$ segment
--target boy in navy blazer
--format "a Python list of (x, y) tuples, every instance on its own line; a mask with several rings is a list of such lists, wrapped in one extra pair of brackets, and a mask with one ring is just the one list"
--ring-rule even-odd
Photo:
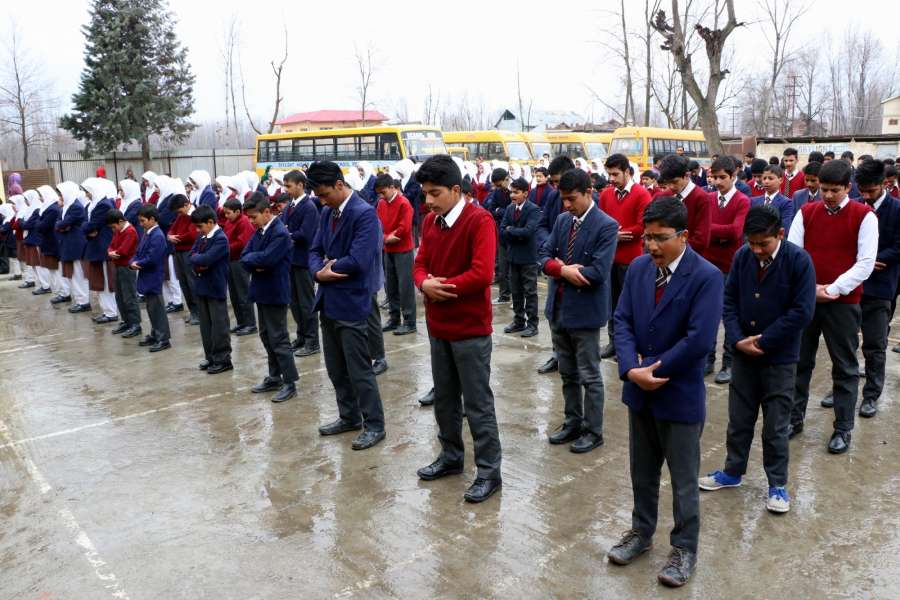
[(313, 309), (314, 299), (314, 281), (309, 269), (309, 249), (312, 244), (318, 224), (318, 210), (306, 191), (307, 178), (300, 170), (293, 170), (284, 175), (284, 184), (290, 200), (283, 211), (282, 216), (292, 240), (291, 267), (291, 310), (296, 326), (297, 337), (292, 345), (298, 358), (320, 353), (318, 315)]
[(779, 191), (783, 180), (783, 172), (779, 165), (766, 165), (761, 180), (764, 193), (765, 194), (751, 198), (751, 207), (762, 205), (771, 205), (778, 209), (782, 219), (782, 225), (785, 231), (789, 231), (794, 217), (794, 208), (793, 201)]
[(556, 350), (565, 402), (565, 421), (549, 438), (551, 445), (571, 442), (570, 451), (584, 454), (604, 443), (602, 434), (604, 394), (600, 362), (599, 334), (601, 328), (607, 324), (610, 314), (610, 276), (619, 228), (618, 223), (595, 206), (592, 196), (591, 180), (586, 172), (575, 168), (562, 175), (558, 188), (566, 212), (559, 216), (549, 237), (541, 248), (540, 257), (543, 272), (550, 277), (545, 314), (550, 324), (554, 346)]
[(245, 247), (240, 258), (243, 267), (250, 275), (250, 300), (257, 305), (259, 335), (267, 354), (268, 364), (268, 374), (261, 383), (251, 389), (251, 393), (262, 393), (278, 390), (272, 401), (277, 403), (292, 399), (296, 394), (296, 382), (299, 377), (294, 361), (287, 326), (287, 311), (290, 300), (290, 266), (291, 242), (290, 235), (283, 222), (274, 215), (267, 195), (257, 190), (244, 205), (245, 214), (258, 229)]
[[(484, 207), (493, 215), (498, 232), (505, 212), (511, 202), (510, 193), (508, 188), (510, 180), (509, 173), (504, 169), (498, 168), (493, 170), (491, 176), (492, 190), (485, 200)], [(496, 273), (496, 278), (498, 285), (498, 297), (492, 302), (496, 305), (509, 304), (511, 297), (509, 282), (509, 266), (507, 258), (507, 250), (505, 244), (501, 243), (497, 245), (497, 255), (495, 263)]]
[(321, 314), (323, 348), (328, 375), (335, 389), (339, 415), (336, 420), (319, 428), (320, 435), (326, 436), (363, 429), (351, 444), (354, 451), (370, 448), (385, 439), (383, 408), (372, 365), (368, 342), (367, 323), (372, 307), (372, 298), (380, 286), (381, 270), (382, 227), (374, 208), (368, 204), (345, 183), (340, 166), (330, 161), (313, 162), (307, 171), (308, 181), (323, 205), (317, 232), (310, 250), (309, 267), (319, 285), (314, 306)]
[(187, 258), (194, 274), (195, 279), (194, 284), (202, 342), (205, 358), (199, 368), (211, 375), (232, 370), (229, 314), (226, 301), (230, 251), (228, 239), (223, 230), (216, 223), (217, 217), (215, 211), (207, 205), (201, 205), (191, 215), (191, 221), (196, 227), (199, 234)]
[(783, 513), (790, 510), (790, 498), (786, 489), (789, 455), (788, 437), (794, 385), (802, 332), (810, 322), (815, 308), (815, 270), (807, 253), (785, 239), (780, 212), (773, 206), (756, 206), (749, 211), (742, 230), (748, 242), (736, 253), (726, 282), (723, 311), (727, 345), (732, 347), (732, 373), (728, 402), (727, 454), (723, 470), (713, 472), (699, 480), (699, 488), (710, 491), (739, 486), (746, 469), (759, 411), (763, 413), (762, 440), (763, 460), (769, 488), (766, 506), (770, 512)]
[(150, 352), (157, 352), (170, 348), (170, 330), (165, 308), (161, 298), (164, 273), (163, 264), (167, 256), (167, 242), (164, 234), (158, 224), (159, 213), (155, 205), (145, 204), (140, 208), (138, 219), (145, 232), (130, 263), (130, 267), (138, 272), (136, 288), (138, 294), (144, 296), (146, 308), (151, 325), (151, 333), (139, 342), (139, 346), (148, 347)]
[(822, 165), (820, 162), (810, 162), (803, 168), (804, 180), (804, 188), (799, 190), (793, 195), (792, 201), (795, 216), (804, 204), (821, 200), (821, 194), (819, 190), (819, 184), (818, 175)]
[(506, 208), (500, 227), (500, 241), (508, 247), (506, 251), (514, 316), (514, 321), (504, 329), (505, 334), (520, 333), (521, 337), (532, 337), (538, 334), (538, 298), (537, 289), (538, 261), (537, 230), (540, 219), (540, 209), (527, 199), (529, 186), (523, 178), (519, 178), (511, 183), (511, 204)]
[(671, 475), (675, 526), (670, 534), (671, 551), (668, 562), (658, 575), (658, 580), (666, 586), (680, 586), (687, 582), (695, 568), (699, 531), (699, 503), (698, 474), (700, 458), (700, 438), (706, 413), (704, 375), (707, 354), (715, 342), (722, 308), (723, 282), (720, 271), (688, 246), (688, 209), (675, 197), (659, 196), (644, 211), (644, 238), (649, 253), (637, 258), (630, 266), (615, 314), (615, 343), (620, 377), (624, 382), (622, 395), (629, 412), (629, 447), (634, 504), (631, 529), (608, 553), (609, 560), (616, 564), (628, 564), (649, 549), (656, 528), (661, 468), (665, 460)]

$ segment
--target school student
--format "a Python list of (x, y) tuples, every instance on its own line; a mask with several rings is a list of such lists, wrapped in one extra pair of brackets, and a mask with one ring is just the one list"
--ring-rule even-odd
[(230, 260), (229, 265), (228, 288), (236, 323), (235, 327), (231, 328), (230, 332), (238, 336), (246, 336), (257, 332), (256, 319), (252, 303), (249, 298), (249, 287), (250, 277), (248, 272), (243, 269), (240, 262), (241, 254), (256, 231), (254, 226), (243, 212), (241, 202), (235, 199), (227, 199), (222, 208), (224, 218), (220, 224), (228, 239)]
[[(510, 180), (508, 172), (504, 169), (498, 168), (492, 171), (491, 178), (492, 189), (485, 201), (484, 205), (494, 218), (498, 233), (505, 212), (511, 201), (508, 187)], [(509, 273), (506, 246), (501, 243), (497, 245), (496, 270), (495, 278), (499, 289), (498, 296), (492, 303), (496, 305), (509, 304), (511, 297), (509, 285)]]
[(765, 190), (762, 185), (762, 179), (764, 171), (769, 164), (766, 160), (760, 158), (753, 160), (750, 166), (751, 176), (748, 180), (748, 184), (750, 188), (750, 192), (749, 197), (753, 198), (754, 197), (765, 195)]
[(218, 374), (233, 369), (231, 358), (230, 324), (226, 301), (229, 264), (229, 243), (224, 231), (218, 226), (216, 212), (206, 203), (199, 205), (192, 213), (190, 217), (199, 234), (188, 257), (188, 261), (195, 275), (194, 285), (202, 343), (205, 357), (198, 367), (211, 375)]
[(506, 245), (506, 251), (514, 317), (514, 321), (503, 330), (506, 334), (519, 333), (522, 338), (535, 337), (538, 333), (538, 305), (537, 282), (539, 266), (538, 261), (538, 227), (541, 215), (539, 207), (527, 200), (530, 187), (524, 178), (518, 178), (511, 183), (510, 190), (511, 204), (507, 207), (500, 225), (500, 243)]
[[(26, 264), (31, 267), (37, 281), (36, 289), (32, 290), (31, 294), (37, 296), (51, 293), (49, 271), (40, 266), (40, 256), (39, 247), (41, 240), (41, 235), (37, 228), (39, 221), (42, 202), (40, 194), (37, 190), (26, 190), (23, 195), (27, 204), (27, 209), (19, 221), (19, 226), (23, 232), (23, 247), (26, 257)], [(22, 287), (35, 287), (22, 284)]]
[(382, 328), (383, 332), (391, 331), (398, 336), (416, 333), (416, 307), (415, 290), (412, 278), (414, 248), (412, 235), (413, 209), (407, 198), (400, 193), (390, 175), (382, 173), (376, 178), (375, 189), (381, 200), (377, 206), (377, 215), (381, 222), (383, 233), (385, 290), (389, 306), (389, 320)]
[(16, 247), (16, 263), (21, 270), (20, 272), (23, 283), (17, 286), (20, 289), (27, 289), (35, 286), (35, 277), (33, 267), (28, 264), (28, 258), (24, 243), (24, 231), (22, 228), (23, 220), (29, 209), (27, 200), (25, 194), (11, 196), (15, 206), (15, 215), (11, 222), (11, 227), (15, 235), (14, 236)]
[[(633, 183), (633, 171), (627, 157), (621, 154), (613, 154), (607, 158), (604, 165), (611, 185), (601, 192), (599, 198), (599, 207), (617, 222), (619, 227), (617, 237), (615, 255), (610, 274), (611, 297), (612, 301), (610, 315), (614, 311), (622, 290), (628, 267), (632, 261), (643, 253), (643, 211), (651, 199), (650, 194), (644, 187)], [(609, 341), (601, 352), (601, 358), (611, 358), (614, 354), (614, 321), (608, 320), (608, 333)], [(653, 174), (654, 183), (657, 177)]]
[(673, 196), (685, 205), (688, 215), (688, 228), (689, 242), (694, 251), (700, 253), (704, 252), (709, 245), (712, 207), (708, 194), (691, 180), (688, 160), (685, 156), (669, 155), (664, 158), (660, 166), (659, 183), (668, 189)]
[(900, 198), (900, 187), (897, 183), (897, 167), (893, 164), (885, 164), (885, 178), (884, 187), (888, 194), (895, 198)]
[(878, 217), (866, 203), (851, 201), (848, 195), (850, 188), (851, 166), (843, 160), (833, 160), (823, 165), (818, 175), (823, 201), (805, 204), (792, 223), (788, 240), (805, 249), (813, 260), (816, 277), (816, 306), (813, 319), (802, 335), (791, 421), (791, 438), (802, 431), (809, 395), (810, 382), (815, 364), (820, 335), (824, 335), (831, 360), (835, 418), (834, 431), (828, 444), (829, 453), (840, 454), (849, 450), (858, 393), (858, 361), (856, 355), (861, 318), (860, 300), (863, 294), (863, 283), (871, 274), (875, 265), (879, 240)]
[(778, 209), (782, 217), (782, 224), (786, 231), (789, 231), (794, 217), (793, 201), (779, 191), (783, 180), (783, 170), (777, 165), (767, 165), (765, 168), (761, 178), (761, 182), (764, 192), (762, 195), (751, 198), (750, 202), (751, 206), (764, 205), (771, 205)]
[[(579, 168), (563, 173), (558, 188), (566, 212), (557, 219), (552, 232), (539, 252), (543, 272), (550, 277), (545, 313), (549, 322), (559, 365), (565, 406), (565, 421), (549, 438), (551, 444), (571, 443), (570, 450), (575, 453), (586, 453), (603, 444), (603, 416), (604, 394), (600, 362), (599, 331), (608, 321), (610, 314), (610, 282), (619, 226), (615, 220), (597, 208), (591, 194), (590, 177)], [(630, 171), (630, 166), (614, 161), (617, 165)]]
[(125, 220), (130, 223), (139, 237), (143, 229), (139, 226), (138, 213), (142, 203), (142, 197), (139, 184), (135, 181), (130, 179), (124, 179), (119, 182), (119, 188), (121, 192), (121, 202), (118, 210), (122, 213)]
[(240, 259), (242, 266), (250, 275), (250, 299), (257, 306), (259, 335), (267, 354), (268, 364), (268, 373), (261, 383), (251, 389), (251, 393), (263, 393), (278, 390), (272, 401), (279, 404), (296, 396), (296, 382), (299, 377), (295, 364), (287, 327), (287, 312), (290, 301), (290, 264), (291, 242), (290, 235), (282, 221), (273, 214), (267, 195), (257, 190), (244, 204), (244, 211), (257, 230), (244, 249)]
[(538, 167), (533, 170), (534, 186), (530, 191), (527, 200), (539, 208), (542, 208), (544, 202), (550, 195), (554, 188), (549, 180), (549, 170), (545, 167)]
[(218, 201), (211, 184), (211, 178), (208, 172), (203, 170), (196, 170), (191, 173), (188, 179), (189, 184), (192, 186), (192, 190), (190, 200), (195, 207), (208, 206), (215, 212), (218, 207)]
[(136, 291), (145, 298), (145, 305), (152, 331), (139, 342), (139, 346), (146, 347), (153, 353), (170, 348), (170, 330), (165, 308), (163, 304), (162, 293), (164, 274), (164, 265), (167, 255), (167, 241), (158, 223), (159, 212), (156, 206), (149, 204), (144, 204), (139, 211), (139, 221), (144, 233), (128, 266), (137, 273)]
[[(173, 199), (179, 195), (183, 196), (185, 189), (180, 179), (163, 176), (158, 176), (155, 183), (159, 191), (159, 199), (157, 206), (159, 213), (159, 220), (158, 224), (164, 236), (168, 237), (168, 232), (178, 215), (171, 206)], [(173, 255), (174, 250), (171, 244), (167, 243), (166, 249), (167, 255), (165, 263), (165, 277), (163, 285), (163, 295), (165, 302), (165, 313), (181, 312), (184, 308), (184, 296), (177, 275)]]
[(22, 274), (20, 264), (17, 258), (17, 245), (16, 230), (14, 227), (16, 219), (16, 206), (24, 200), (21, 194), (10, 195), (6, 202), (0, 203), (0, 256), (8, 260), (10, 277), (7, 279), (10, 281), (22, 280)]
[[(100, 178), (92, 178), (85, 181), (82, 187), (90, 196), (86, 211), (86, 218), (82, 226), (87, 242), (84, 251), (84, 259), (87, 265), (86, 273), (89, 290), (98, 293), (101, 314), (92, 319), (97, 324), (113, 323), (118, 320), (114, 292), (110, 283), (108, 259), (108, 246), (113, 236), (105, 218), (109, 211), (115, 209), (116, 187), (108, 180)], [(74, 306), (69, 312), (81, 312), (91, 310), (88, 305), (79, 310)]]
[(319, 215), (315, 205), (307, 193), (307, 178), (300, 170), (292, 170), (285, 175), (283, 180), (287, 194), (290, 200), (283, 212), (283, 217), (292, 241), (291, 266), (291, 310), (296, 326), (296, 340), (291, 344), (297, 358), (316, 354), (320, 351), (318, 314), (313, 310), (314, 298), (314, 282), (309, 267), (309, 249), (312, 244), (317, 228)]
[(490, 381), (492, 338), (491, 285), (496, 254), (496, 226), (491, 214), (464, 202), (461, 197), (462, 173), (449, 155), (436, 155), (425, 161), (416, 173), (431, 212), (425, 219), (421, 244), (415, 260), (414, 275), (417, 288), (425, 295), (426, 318), (431, 350), (431, 368), (434, 386), (434, 412), (442, 452), (435, 461), (417, 471), (418, 478), (427, 481), (462, 473), (464, 465), (463, 408), (474, 442), (474, 457), (477, 468), (476, 478), (464, 495), (466, 502), (483, 502), (502, 488), (501, 465), (501, 447)]
[(798, 153), (795, 148), (789, 147), (783, 151), (782, 163), (784, 172), (780, 187), (780, 192), (785, 196), (789, 198), (793, 198), (794, 194), (805, 188), (805, 172), (798, 169)]
[(59, 267), (59, 248), (55, 233), (55, 226), (60, 214), (59, 197), (56, 191), (49, 186), (42, 186), (38, 188), (42, 201), (36, 226), (37, 230), (41, 237), (39, 247), (41, 267), (47, 272), (51, 290), (56, 293), (56, 298), (50, 301), (65, 302), (70, 301), (70, 293), (68, 282), (61, 275)]
[(189, 261), (198, 233), (196, 224), (191, 220), (191, 212), (194, 207), (186, 196), (182, 194), (176, 194), (168, 201), (168, 208), (177, 215), (167, 230), (167, 239), (172, 250), (176, 276), (178, 280), (184, 301), (188, 305), (189, 313), (183, 321), (190, 325), (199, 325), (199, 312), (198, 305), (195, 295), (195, 277)]
[(724, 291), (724, 322), (727, 343), (734, 346), (728, 402), (729, 417), (726, 441), (726, 458), (724, 467), (699, 479), (699, 489), (710, 491), (740, 486), (746, 470), (759, 412), (763, 414), (762, 437), (763, 462), (768, 484), (766, 507), (770, 512), (783, 513), (790, 511), (790, 496), (786, 488), (788, 474), (790, 417), (802, 332), (811, 321), (815, 307), (815, 273), (809, 254), (785, 239), (780, 213), (772, 206), (756, 206), (749, 210), (743, 229), (748, 241), (735, 255)]
[[(61, 216), (55, 227), (59, 244), (62, 275), (68, 282), (69, 288), (74, 301), (70, 311), (75, 312), (81, 312), (80, 306), (87, 306), (90, 310), (90, 298), (88, 282), (84, 272), (82, 259), (87, 241), (81, 226), (85, 220), (85, 210), (79, 198), (80, 188), (75, 182), (66, 181), (58, 184), (57, 189), (62, 198)], [(68, 300), (58, 297), (50, 301), (55, 303)]]
[(369, 348), (369, 318), (377, 291), (381, 284), (381, 251), (383, 236), (377, 212), (346, 184), (339, 166), (331, 161), (319, 161), (311, 164), (307, 171), (310, 186), (323, 204), (323, 208), (309, 258), (310, 270), (318, 284), (314, 307), (320, 314), (324, 357), (328, 376), (334, 386), (339, 416), (336, 420), (319, 428), (320, 435), (325, 436), (361, 430), (352, 443), (353, 450), (363, 450), (373, 447), (385, 438), (383, 407)]
[(658, 173), (652, 169), (648, 169), (641, 173), (640, 180), (640, 185), (646, 189), (651, 196), (655, 194), (658, 188), (657, 183)]
[[(743, 243), (744, 220), (750, 208), (750, 200), (734, 187), (734, 175), (736, 168), (734, 161), (727, 155), (715, 160), (710, 169), (710, 179), (716, 190), (710, 196), (712, 207), (712, 217), (710, 245), (702, 255), (722, 272), (723, 277), (727, 278), (734, 255)], [(732, 350), (731, 346), (726, 340), (723, 344), (722, 368), (715, 378), (715, 383), (724, 384), (730, 382)], [(713, 373), (715, 367), (716, 351), (714, 346), (708, 357), (705, 374)]]
[(688, 206), (674, 198), (662, 196), (652, 201), (644, 211), (644, 238), (649, 252), (632, 262), (615, 314), (616, 324), (615, 342), (624, 403), (628, 406), (630, 470), (634, 500), (631, 528), (608, 553), (609, 561), (625, 566), (650, 549), (657, 522), (661, 467), (665, 461), (671, 474), (674, 520), (669, 559), (657, 577), (662, 584), (675, 587), (685, 585), (695, 569), (700, 525), (698, 475), (700, 460), (700, 437), (706, 413), (703, 373), (708, 351), (715, 344), (723, 295), (723, 282), (719, 270), (694, 251), (689, 243)]
[(121, 334), (124, 339), (134, 337), (141, 334), (141, 321), (136, 289), (136, 273), (128, 266), (135, 254), (138, 244), (138, 233), (120, 210), (111, 210), (107, 216), (108, 225), (113, 231), (113, 236), (108, 249), (108, 256), (115, 270), (114, 282), (116, 303), (121, 322), (111, 333), (115, 335)]
[(821, 195), (819, 189), (819, 182), (818, 175), (823, 163), (818, 162), (810, 162), (803, 168), (804, 180), (804, 188), (795, 192), (792, 198), (794, 216), (798, 213), (803, 205), (821, 200)]

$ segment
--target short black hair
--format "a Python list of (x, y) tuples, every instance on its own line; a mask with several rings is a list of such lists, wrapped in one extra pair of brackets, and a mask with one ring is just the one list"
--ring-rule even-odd
[(546, 176), (550, 176), (547, 168), (542, 166), (534, 168), (532, 173), (541, 173)]
[(461, 193), (471, 195), (473, 191), (470, 178), (466, 176), (463, 180), (461, 187)]
[(124, 216), (122, 212), (116, 209), (110, 209), (107, 214), (106, 223), (109, 225), (116, 224), (125, 220)]
[(852, 151), (847, 150), (847, 151), (842, 152), (840, 159), (850, 159), (851, 161), (854, 159), (854, 155)]
[(700, 169), (700, 165), (698, 161), (694, 160), (689, 160), (688, 165), (688, 169), (689, 171), (693, 171), (697, 169)]
[(605, 176), (597, 172), (591, 172), (590, 176), (594, 190), (598, 191), (598, 192), (607, 187), (608, 181)]
[(856, 181), (857, 185), (862, 186), (877, 184), (883, 184), (885, 177), (885, 166), (883, 162), (871, 159), (862, 161), (856, 168)]
[(286, 184), (289, 181), (296, 184), (301, 184), (305, 186), (307, 183), (307, 177), (301, 170), (295, 169), (285, 174), (283, 180)]
[(641, 173), (641, 177), (646, 177), (654, 180), (654, 181), (658, 179), (658, 175), (654, 170), (650, 169), (648, 169)]
[(885, 178), (893, 177), (896, 178), (898, 174), (898, 170), (895, 164), (885, 164)]
[(177, 194), (172, 197), (169, 203), (169, 208), (172, 210), (177, 210), (190, 203), (189, 199), (185, 195), (181, 194)]
[(242, 210), (242, 206), (240, 202), (236, 199), (229, 199), (223, 204), (223, 209), (235, 212), (239, 212)]
[(803, 170), (804, 176), (811, 176), (818, 177), (819, 172), (822, 167), (822, 162), (814, 161), (804, 166)]
[(768, 164), (779, 165), (781, 161), (780, 161), (779, 157), (775, 156), (771, 156), (768, 161)]
[[(244, 204), (244, 210), (255, 210), (261, 213), (267, 209), (271, 210), (271, 204), (267, 195), (259, 191), (255, 191), (251, 196)], [(329, 185), (327, 184), (319, 184), (322, 185)]]
[(677, 178), (686, 177), (689, 170), (689, 162), (687, 158), (683, 156), (673, 154), (665, 157), (660, 165), (659, 172), (659, 181), (665, 183), (669, 182)]
[(782, 227), (782, 220), (779, 209), (771, 205), (764, 205), (760, 204), (752, 207), (746, 215), (743, 232), (745, 236), (760, 234), (772, 236), (777, 236)]
[(202, 205), (197, 207), (191, 215), (191, 222), (195, 224), (206, 223), (210, 221), (215, 222), (218, 220), (215, 212), (209, 205)]
[(824, 164), (820, 170), (819, 175), (820, 183), (845, 186), (849, 186), (852, 174), (852, 168), (848, 163), (843, 160), (831, 160)]
[(550, 176), (556, 175), (560, 175), (575, 168), (574, 160), (564, 155), (555, 157), (550, 163), (548, 167), (548, 172)]
[(791, 156), (798, 157), (798, 150), (792, 147), (787, 147), (783, 152), (783, 156)]
[(503, 181), (508, 177), (509, 177), (509, 173), (505, 169), (501, 168), (497, 168), (492, 171), (491, 176), (491, 182), (495, 184), (499, 183)]
[(381, 173), (376, 176), (375, 183), (375, 191), (391, 187), (396, 187), (396, 183), (394, 179), (390, 174), (386, 173)]
[(290, 194), (284, 193), (280, 193), (275, 198), (275, 204), (281, 204), (288, 203), (292, 201)]
[(824, 153), (823, 155), (825, 159), (834, 159), (835, 157), (835, 152), (830, 150), (825, 152)]
[(331, 161), (314, 161), (308, 168), (306, 172), (306, 177), (311, 187), (314, 188), (320, 186), (334, 187), (338, 181), (345, 182), (343, 173), (340, 167), (335, 163)]
[(744, 154), (744, 155), (746, 158), (755, 159), (755, 156), (756, 158), (755, 152), (749, 151)]
[(435, 185), (452, 189), (455, 186), (461, 186), (462, 182), (462, 174), (456, 162), (447, 154), (438, 154), (431, 157), (424, 161), (416, 172), (416, 181), (421, 184), (430, 183)]
[(783, 170), (779, 165), (775, 164), (770, 164), (765, 167), (764, 172), (772, 173), (774, 175), (779, 178), (783, 178)]
[(895, 158), (891, 158), (890, 157), (882, 159), (882, 162), (887, 166), (892, 166), (896, 164)]
[(764, 159), (759, 158), (755, 159), (751, 162), (750, 169), (752, 175), (761, 174), (764, 172), (769, 163)]
[(710, 167), (710, 172), (718, 171), (722, 171), (726, 173), (730, 176), (733, 176), (736, 170), (736, 166), (734, 161), (731, 157), (726, 155), (727, 156), (722, 156), (713, 161)]
[(519, 177), (511, 182), (510, 187), (517, 190), (522, 191), (528, 192), (530, 187), (527, 181), (523, 177)]
[(627, 173), (632, 171), (630, 163), (628, 159), (624, 154), (618, 153), (614, 153), (607, 158), (604, 164), (606, 169), (614, 168)]
[(664, 154), (655, 154), (653, 157), (653, 163), (654, 165), (660, 162), (664, 159), (666, 155)]
[(152, 219), (158, 222), (159, 218), (159, 212), (156, 206), (148, 203), (141, 206), (138, 212), (139, 217), (143, 217), (146, 219)]
[(660, 196), (655, 199), (645, 208), (643, 216), (643, 223), (645, 226), (651, 223), (656, 223), (664, 227), (669, 227), (673, 228), (677, 231), (687, 230), (688, 216), (685, 204), (673, 196)]
[(821, 163), (825, 163), (825, 156), (822, 152), (818, 151), (813, 151), (809, 153), (807, 161), (809, 163), (816, 162)]
[(862, 162), (868, 160), (873, 160), (874, 158), (872, 155), (868, 154), (862, 154), (857, 158), (858, 162)]
[(592, 189), (592, 183), (589, 174), (580, 169), (572, 169), (563, 173), (558, 185), (560, 192), (567, 193), (574, 191), (581, 193), (586, 193)]

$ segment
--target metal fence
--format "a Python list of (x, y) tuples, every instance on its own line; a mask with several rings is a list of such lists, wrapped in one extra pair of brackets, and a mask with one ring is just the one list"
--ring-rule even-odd
[[(232, 175), (238, 172), (253, 169), (256, 162), (254, 149), (182, 149), (151, 153), (151, 170), (157, 173), (186, 179), (193, 170), (207, 170), (214, 179), (219, 175)], [(140, 152), (114, 152), (104, 155), (85, 158), (78, 152), (52, 154), (47, 161), (47, 167), (52, 171), (55, 183), (67, 180), (79, 182), (94, 176), (98, 167), (102, 166), (106, 169), (107, 177), (116, 182), (125, 178), (129, 168), (137, 180), (145, 170)]]

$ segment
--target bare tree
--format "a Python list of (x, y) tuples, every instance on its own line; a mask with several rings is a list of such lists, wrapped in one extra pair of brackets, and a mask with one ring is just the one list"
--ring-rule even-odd
[(651, 122), (651, 99), (653, 95), (653, 44), (652, 39), (653, 35), (652, 18), (655, 13), (659, 10), (661, 0), (645, 0), (644, 5), (644, 29), (641, 38), (643, 44), (645, 55), (644, 108), (644, 126), (649, 126)]
[(809, 47), (798, 53), (796, 59), (797, 75), (800, 81), (798, 96), (800, 103), (800, 117), (803, 122), (803, 135), (821, 135), (825, 133), (820, 124), (825, 111), (827, 99), (822, 92), (822, 85), (820, 79), (820, 50), (815, 47)]
[(438, 119), (440, 103), (440, 92), (435, 93), (431, 83), (429, 82), (427, 87), (427, 91), (424, 99), (423, 116), (424, 124), (429, 125), (436, 126), (439, 124)]
[(517, 95), (518, 109), (522, 132), (529, 131), (529, 129), (533, 104), (533, 99), (529, 100), (527, 104), (527, 109), (523, 98), (519, 63), (517, 61), (516, 68), (516, 79)]
[(361, 117), (363, 125), (365, 125), (366, 119), (366, 111), (370, 104), (370, 88), (372, 84), (372, 78), (376, 69), (374, 64), (375, 50), (373, 46), (368, 45), (363, 53), (355, 47), (355, 55), (360, 79), (357, 91), (361, 107)]
[[(789, 85), (780, 80), (786, 66), (791, 60), (790, 41), (794, 26), (809, 8), (804, 2), (793, 0), (759, 0), (758, 4), (767, 16), (763, 24), (762, 31), (771, 52), (768, 93), (773, 98), (766, 104), (779, 113), (771, 116), (774, 127), (772, 133), (781, 134), (787, 133), (790, 128), (797, 94), (797, 80), (793, 73)], [(791, 93), (781, 94), (788, 89)]]
[[(708, 76), (705, 93), (701, 89), (694, 71), (691, 55), (688, 51), (686, 43), (686, 29), (687, 21), (682, 22), (678, 0), (672, 0), (672, 25), (668, 23), (665, 12), (661, 10), (656, 15), (653, 26), (665, 39), (662, 49), (671, 52), (681, 77), (683, 86), (697, 108), (699, 122), (711, 153), (724, 154), (724, 148), (721, 141), (716, 108), (719, 91), (722, 82), (728, 74), (728, 70), (722, 68), (722, 57), (727, 39), (734, 29), (744, 24), (736, 20), (733, 0), (715, 0), (713, 15), (713, 27), (709, 28), (698, 22), (694, 27), (698, 36), (704, 41), (708, 66)], [(725, 18), (723, 26), (719, 29), (719, 20)]]
[(221, 56), (223, 63), (223, 74), (225, 113), (225, 135), (228, 136), (233, 123), (234, 132), (236, 136), (239, 130), (238, 123), (238, 117), (235, 88), (235, 61), (236, 55), (239, 51), (240, 39), (240, 25), (236, 14), (232, 14), (229, 20), (224, 26), (225, 36), (222, 40)]
[[(276, 124), (283, 99), (281, 95), (281, 85), (284, 67), (288, 59), (288, 48), (289, 38), (286, 23), (284, 26), (284, 54), (280, 61), (276, 64), (275, 60), (271, 60), (270, 64), (275, 80), (275, 98), (272, 118), (269, 120), (267, 129), (264, 133), (272, 133)], [(246, 94), (242, 69), (241, 67), (241, 77), (242, 81), (241, 90), (244, 109), (247, 118), (253, 130), (258, 134), (263, 134), (263, 131), (257, 128), (249, 111), (246, 99)]]
[(634, 102), (634, 80), (632, 74), (631, 57), (624, 0), (620, 0), (620, 4), (617, 10), (611, 11), (603, 11), (602, 23), (610, 25), (600, 28), (601, 35), (598, 42), (607, 52), (617, 58), (616, 63), (623, 66), (622, 82), (625, 93), (624, 104), (620, 110), (616, 105), (604, 99), (604, 95), (588, 85), (588, 90), (594, 98), (609, 110), (618, 119), (625, 124), (633, 123), (635, 119)]

